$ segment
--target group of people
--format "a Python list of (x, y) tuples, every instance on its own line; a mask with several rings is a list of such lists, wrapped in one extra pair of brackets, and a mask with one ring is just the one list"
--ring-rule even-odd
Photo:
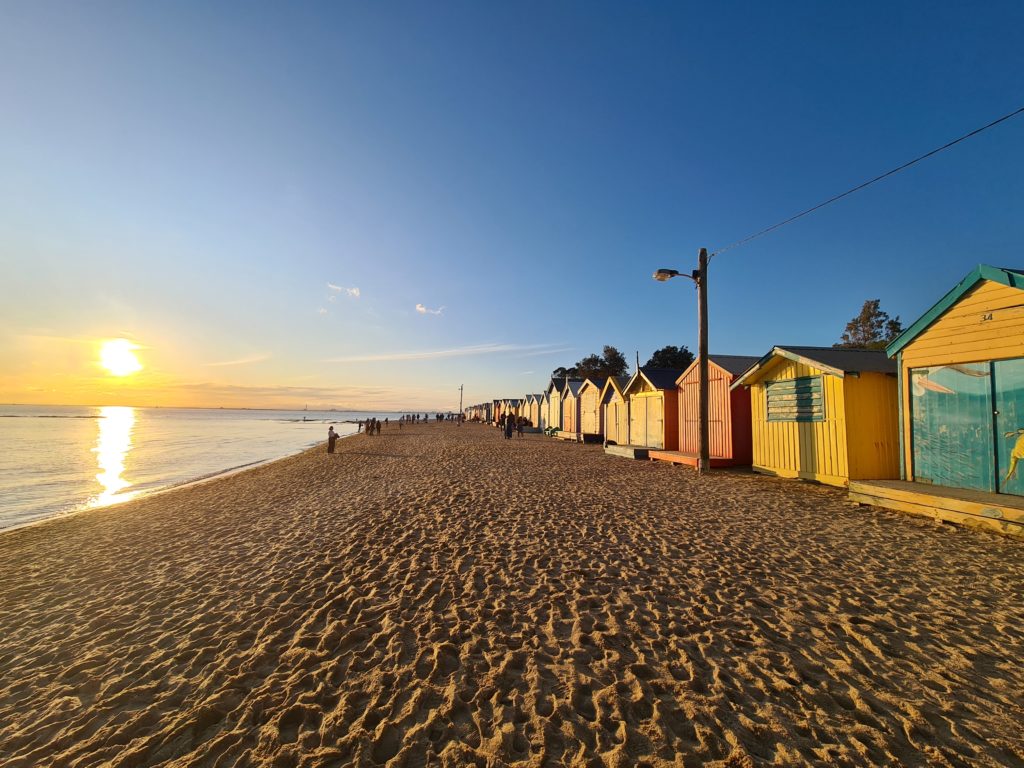
[(505, 439), (511, 439), (514, 431), (521, 439), (524, 433), (524, 428), (528, 421), (525, 417), (517, 417), (512, 414), (501, 414), (498, 419), (498, 426), (503, 432)]
[(382, 424), (385, 426), (389, 423), (389, 419), (385, 418), (383, 422), (374, 417), (363, 421), (359, 421), (358, 424), (357, 434), (365, 429), (365, 433), (368, 435), (380, 435)]
[[(364, 433), (371, 436), (380, 435), (382, 428), (388, 426), (390, 422), (388, 416), (381, 420), (375, 417), (357, 422), (357, 434)], [(405, 414), (399, 417), (397, 423), (400, 430), (407, 424), (427, 423), (430, 417), (427, 413), (421, 414), (416, 414)], [(466, 418), (461, 414), (445, 413), (438, 413), (434, 415), (435, 422), (454, 421), (460, 426)], [(331, 424), (328, 431), (328, 453), (334, 453), (337, 440), (339, 435)], [(522, 435), (521, 426), (518, 434)]]

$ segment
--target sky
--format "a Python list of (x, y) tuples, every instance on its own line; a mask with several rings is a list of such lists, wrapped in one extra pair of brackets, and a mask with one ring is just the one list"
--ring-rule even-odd
[[(699, 247), (723, 247), (1024, 105), (1024, 5), (1018, 2), (706, 3), (683, 2), (57, 3), (0, 3), (0, 403), (455, 410), (463, 384), (465, 404), (544, 390), (550, 371), (613, 344), (632, 361), (670, 343), (696, 349), (696, 293), (690, 281), (654, 282), (654, 268), (694, 269)], [(712, 259), (708, 281), (711, 353), (761, 355), (776, 345), (831, 345), (868, 298), (909, 325), (978, 263), (1024, 267), (1024, 121), (1023, 115), (802, 220)], [(103, 342), (125, 338), (143, 368), (117, 377), (99, 363)]]

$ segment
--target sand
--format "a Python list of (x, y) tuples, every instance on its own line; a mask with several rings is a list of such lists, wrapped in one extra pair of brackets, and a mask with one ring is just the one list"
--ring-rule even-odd
[(691, 469), (608, 457), (597, 446), (568, 445), (537, 436), (505, 442), (491, 427), (429, 425), (342, 440), (334, 456), (319, 449), (214, 481), (0, 535), (0, 766), (373, 766), (1024, 765), (1024, 548), (1019, 541), (848, 503), (840, 490), (737, 473), (698, 478)]

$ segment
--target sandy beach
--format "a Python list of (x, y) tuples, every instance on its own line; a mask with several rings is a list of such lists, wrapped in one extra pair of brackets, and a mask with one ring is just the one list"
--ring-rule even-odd
[(334, 456), (318, 449), (206, 483), (0, 535), (0, 766), (497, 766), (1024, 765), (1024, 547), (1021, 542), (849, 503), (841, 490), (732, 472), (699, 479), (691, 469), (607, 457), (598, 446), (577, 446), (535, 436), (505, 442), (492, 427), (427, 425), (341, 440)]

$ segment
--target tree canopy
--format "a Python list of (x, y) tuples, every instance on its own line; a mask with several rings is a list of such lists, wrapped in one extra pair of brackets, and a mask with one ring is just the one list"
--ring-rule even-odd
[(892, 318), (884, 311), (880, 309), (880, 299), (865, 300), (859, 315), (848, 322), (839, 342), (835, 343), (832, 347), (880, 350), (902, 333), (903, 329), (899, 316)]
[(604, 345), (601, 355), (592, 354), (585, 357), (569, 368), (563, 367), (556, 368), (552, 373), (552, 378), (563, 378), (567, 377), (580, 379), (592, 377), (606, 378), (613, 376), (624, 376), (628, 373), (629, 367), (625, 357), (614, 346)]
[(694, 355), (685, 345), (678, 347), (670, 345), (655, 351), (647, 362), (644, 367), (676, 369), (685, 369), (694, 361)]

